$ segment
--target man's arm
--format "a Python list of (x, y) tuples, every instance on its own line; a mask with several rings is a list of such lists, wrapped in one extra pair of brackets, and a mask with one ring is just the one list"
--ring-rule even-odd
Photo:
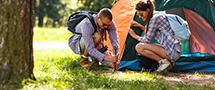
[(115, 44), (117, 48), (118, 48), (116, 53), (118, 54), (119, 50), (119, 39), (118, 34), (116, 28), (116, 24), (115, 26), (114, 20), (108, 28), (109, 38), (111, 42), (113, 50), (113, 53), (115, 53), (114, 46)]

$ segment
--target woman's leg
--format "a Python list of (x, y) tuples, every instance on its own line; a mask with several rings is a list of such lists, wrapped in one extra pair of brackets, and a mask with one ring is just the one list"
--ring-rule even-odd
[(154, 44), (144, 43), (140, 43), (136, 45), (136, 51), (140, 54), (147, 57), (157, 61), (160, 61), (162, 59), (166, 59), (170, 61), (171, 61), (167, 55), (166, 56), (166, 52), (164, 48), (159, 44)]
[(158, 72), (166, 70), (169, 65), (170, 65), (170, 61), (168, 56), (166, 54), (165, 50), (161, 45), (157, 44), (139, 43), (141, 44), (137, 44), (136, 47), (136, 51), (140, 54), (147, 57), (157, 61), (159, 64), (159, 66), (157, 70), (156, 71)]

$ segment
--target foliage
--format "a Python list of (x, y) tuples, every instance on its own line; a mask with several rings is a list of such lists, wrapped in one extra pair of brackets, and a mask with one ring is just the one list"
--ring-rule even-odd
[[(35, 4), (34, 2), (35, 6), (34, 8), (35, 10), (35, 17), (36, 15), (39, 19), (39, 27), (42, 27), (43, 25), (43, 20), (46, 15), (50, 18), (54, 19), (53, 20), (53, 26), (55, 26), (55, 22), (57, 21), (58, 23), (61, 17), (62, 18), (64, 15), (65, 17), (66, 9), (66, 4), (63, 4), (59, 1), (61, 0), (34, 0)], [(59, 12), (61, 11), (62, 13), (60, 14)]]
[(78, 10), (87, 10), (99, 12), (101, 10), (99, 9), (106, 8), (112, 8), (112, 6), (113, 6), (115, 1), (118, 1), (116, 0), (77, 0), (83, 4), (83, 6), (78, 8)]

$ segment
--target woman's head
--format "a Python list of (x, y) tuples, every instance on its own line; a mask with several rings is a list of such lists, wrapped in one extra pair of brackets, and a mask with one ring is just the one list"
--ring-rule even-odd
[(145, 1), (146, 0), (140, 0), (136, 5), (136, 6), (135, 8), (137, 12), (141, 19), (142, 18), (144, 21), (152, 17), (153, 13), (155, 9), (154, 3), (153, 0), (149, 0)]
[(153, 15), (155, 8), (154, 4), (154, 0), (140, 0), (136, 5), (135, 9), (136, 9), (138, 16), (142, 19), (144, 20), (142, 21), (146, 21), (147, 19), (147, 27), (146, 31), (147, 33), (148, 27), (149, 22)]

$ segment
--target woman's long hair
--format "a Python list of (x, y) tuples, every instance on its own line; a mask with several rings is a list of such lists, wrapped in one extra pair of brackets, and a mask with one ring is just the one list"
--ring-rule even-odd
[(145, 11), (149, 8), (150, 11), (148, 13), (146, 27), (144, 35), (145, 34), (146, 34), (148, 30), (150, 19), (152, 18), (155, 8), (154, 4), (154, 0), (150, 0), (144, 1), (145, 0), (140, 0), (136, 5), (135, 9), (139, 11)]

